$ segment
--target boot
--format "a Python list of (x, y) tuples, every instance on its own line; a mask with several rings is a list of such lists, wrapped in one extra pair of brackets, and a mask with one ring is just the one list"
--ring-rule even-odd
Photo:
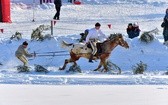
[(56, 19), (56, 20), (60, 20), (58, 16)]
[(89, 60), (89, 62), (93, 63), (92, 58), (93, 60), (93, 54), (91, 54)]

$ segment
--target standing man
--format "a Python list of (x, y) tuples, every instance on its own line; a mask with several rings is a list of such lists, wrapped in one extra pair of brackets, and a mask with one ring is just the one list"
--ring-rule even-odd
[(62, 1), (60, 0), (54, 0), (55, 7), (56, 11), (56, 13), (53, 19), (59, 20), (60, 18), (60, 12), (62, 4)]
[(166, 14), (162, 23), (161, 26), (163, 29), (163, 30), (164, 44), (167, 40), (168, 42), (168, 7), (166, 10)]
[(23, 66), (27, 66), (28, 62), (27, 58), (25, 57), (33, 57), (33, 55), (28, 53), (26, 49), (28, 45), (28, 43), (26, 41), (21, 44), (23, 45), (20, 45), (15, 53), (15, 55), (22, 63), (23, 61)]
[(96, 23), (94, 28), (90, 29), (88, 34), (86, 38), (86, 43), (90, 43), (93, 50), (89, 60), (89, 62), (93, 63), (93, 61), (92, 60), (94, 55), (96, 54), (97, 50), (96, 44), (100, 39), (102, 37), (107, 39), (107, 37), (105, 35), (100, 29), (101, 24), (100, 23)]

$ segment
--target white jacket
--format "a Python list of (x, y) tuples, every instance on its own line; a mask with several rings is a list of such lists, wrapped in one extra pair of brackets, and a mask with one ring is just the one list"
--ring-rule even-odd
[(86, 43), (90, 42), (89, 41), (89, 39), (97, 39), (101, 41), (103, 39), (101, 38), (106, 38), (107, 40), (107, 38), (103, 32), (99, 29), (100, 30), (96, 30), (96, 28), (91, 28), (93, 29), (90, 29), (88, 34), (86, 38)]

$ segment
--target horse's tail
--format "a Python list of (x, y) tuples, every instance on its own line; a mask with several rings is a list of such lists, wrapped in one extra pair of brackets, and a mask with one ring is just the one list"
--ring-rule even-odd
[(66, 43), (68, 42), (62, 41), (61, 46), (63, 48), (67, 49), (69, 51), (73, 48), (73, 44), (72, 43), (70, 44)]

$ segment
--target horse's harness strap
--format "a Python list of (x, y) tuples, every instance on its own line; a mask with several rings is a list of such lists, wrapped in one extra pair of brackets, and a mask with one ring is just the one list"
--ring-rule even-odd
[(119, 40), (114, 43), (119, 44), (120, 42), (122, 46), (123, 45), (125, 44), (123, 43)]
[(89, 40), (94, 42), (98, 42), (98, 39), (94, 38), (93, 39), (89, 39)]

